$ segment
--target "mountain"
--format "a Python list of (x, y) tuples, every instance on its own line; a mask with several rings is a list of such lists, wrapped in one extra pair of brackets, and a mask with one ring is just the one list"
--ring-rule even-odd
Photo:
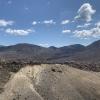
[(91, 70), (96, 71), (100, 71), (100, 40), (98, 40), (87, 46), (85, 46), (78, 44), (72, 45), (61, 47), (58, 48), (53, 46), (49, 47), (48, 48), (26, 43), (13, 45), (9, 46), (4, 46), (0, 47), (0, 62), (5, 62), (3, 63), (8, 62), (6, 63), (11, 62), (26, 63), (31, 64), (29, 63), (33, 64), (40, 63), (38, 64), (45, 63), (57, 63), (64, 64), (62, 63), (70, 64), (70, 65), (78, 68)]
[(13, 45), (9, 46), (1, 46), (0, 49), (0, 100), (52, 100), (66, 100), (66, 98), (69, 100), (100, 100), (100, 71), (100, 40), (99, 40), (87, 46), (85, 46), (78, 44), (67, 46), (62, 47), (58, 48), (53, 46), (49, 47), (48, 48), (26, 43)]
[(67, 57), (66, 55), (64, 58), (64, 56), (60, 58), (57, 58), (50, 61), (53, 62), (60, 63), (58, 62), (63, 63), (69, 64), (69, 65), (74, 67), (75, 69), (75, 67), (80, 69), (89, 70), (96, 71), (100, 71), (100, 40), (99, 40), (97, 41), (96, 41), (89, 45), (84, 47), (81, 51), (76, 52), (73, 54)]
[(69, 53), (69, 56), (65, 56), (64, 58), (64, 56), (60, 58), (55, 59), (57, 62), (57, 60), (60, 61), (62, 60), (63, 62), (68, 61), (75, 61), (88, 62), (92, 62), (90, 63), (95, 62), (93, 63), (98, 62), (99, 64), (100, 58), (100, 52), (99, 54), (100, 50), (100, 40), (96, 41), (89, 45), (88, 46), (76, 45), (69, 46), (70, 49), (68, 51), (68, 46), (67, 49), (63, 47), (59, 49), (61, 49), (62, 52), (63, 50), (67, 51), (65, 55), (67, 54), (68, 55)]
[(77, 52), (83, 51), (85, 48), (83, 45), (75, 44), (77, 45), (66, 46), (58, 48), (54, 47), (51, 47), (47, 48), (31, 44), (27, 44), (26, 43), (22, 44), (18, 44), (10, 46), (8, 46), (0, 47), (0, 58), (2, 62), (2, 60), (5, 61), (10, 61), (23, 60), (27, 61), (31, 60), (29, 61), (44, 62), (49, 61), (49, 60), (58, 58), (67, 57), (68, 57), (76, 53)]
[(73, 60), (78, 61), (90, 63), (100, 63), (100, 40), (97, 41), (87, 46), (85, 50), (81, 52), (76, 55), (76, 53), (73, 57)]

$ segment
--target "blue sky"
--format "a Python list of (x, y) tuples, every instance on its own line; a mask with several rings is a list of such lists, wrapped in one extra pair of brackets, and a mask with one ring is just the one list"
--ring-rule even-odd
[(10, 45), (18, 43), (29, 43), (44, 46), (55, 46), (59, 47), (60, 46), (64, 46), (72, 44), (82, 44), (86, 45), (89, 44), (94, 41), (100, 39), (100, 0), (0, 0), (0, 44), (3, 45)]

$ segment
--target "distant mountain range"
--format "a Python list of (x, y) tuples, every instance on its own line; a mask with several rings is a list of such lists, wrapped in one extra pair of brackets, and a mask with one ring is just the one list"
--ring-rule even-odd
[(48, 48), (35, 45), (31, 44), (25, 44), (27, 43), (13, 45), (9, 46), (0, 46), (0, 58), (1, 62), (4, 61), (14, 61), (31, 62), (36, 63), (34, 62), (45, 63), (59, 63), (74, 62), (91, 63), (100, 63), (100, 40), (97, 41), (87, 46), (85, 46), (78, 44), (68, 46), (60, 47), (61, 48), (53, 47), (54, 46), (48, 47)]

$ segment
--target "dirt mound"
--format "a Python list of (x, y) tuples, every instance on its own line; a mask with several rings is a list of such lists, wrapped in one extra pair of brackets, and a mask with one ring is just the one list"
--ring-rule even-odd
[(13, 76), (12, 76), (10, 80), (5, 86), (4, 90), (5, 90), (0, 96), (0, 100), (100, 100), (100, 73), (83, 71), (78, 69), (72, 68), (66, 65), (54, 64), (52, 65), (44, 64), (42, 65), (28, 66), (24, 68), (23, 68), (17, 73)]

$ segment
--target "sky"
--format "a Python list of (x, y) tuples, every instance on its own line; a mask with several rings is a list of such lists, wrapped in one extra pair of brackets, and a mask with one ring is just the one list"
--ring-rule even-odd
[(46, 47), (50, 46), (54, 46), (58, 47), (70, 45), (75, 44), (80, 44), (87, 45), (95, 41), (100, 39), (100, 0), (0, 0), (0, 45), (11, 45), (19, 43), (27, 43), (34, 44)]

